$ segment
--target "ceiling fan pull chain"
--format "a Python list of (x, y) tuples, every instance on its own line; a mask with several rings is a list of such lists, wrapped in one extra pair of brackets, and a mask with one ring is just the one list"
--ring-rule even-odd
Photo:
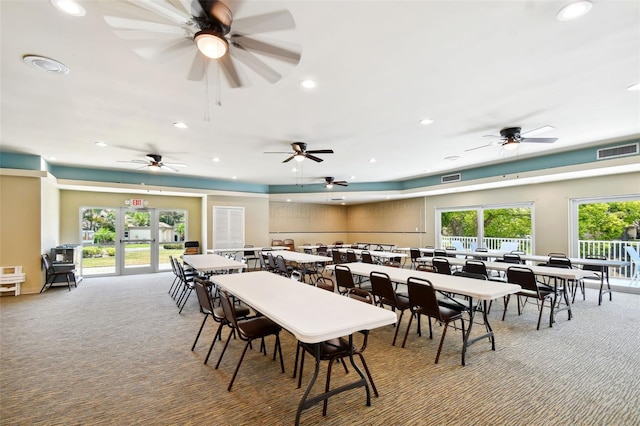
[(209, 66), (205, 68), (204, 79), (204, 83), (205, 87), (204, 94), (204, 116), (203, 118), (205, 122), (209, 122), (210, 120), (209, 96), (209, 80), (208, 76), (209, 72), (208, 70)]

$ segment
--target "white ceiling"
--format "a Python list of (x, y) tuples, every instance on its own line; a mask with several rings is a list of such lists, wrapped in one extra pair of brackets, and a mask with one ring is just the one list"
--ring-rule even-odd
[[(237, 18), (288, 8), (296, 22), (296, 29), (265, 34), (265, 38), (300, 47), (302, 58), (296, 67), (270, 62), (284, 77), (272, 85), (244, 67), (251, 86), (232, 89), (212, 71), (208, 82), (194, 82), (186, 79), (196, 50), (164, 61), (149, 61), (133, 52), (134, 43), (117, 37), (103, 18), (115, 1), (81, 1), (87, 16), (77, 18), (62, 14), (46, 0), (1, 0), (1, 6), (2, 150), (41, 155), (53, 164), (134, 171), (139, 165), (117, 161), (143, 159), (148, 152), (162, 154), (166, 162), (184, 163), (183, 175), (275, 185), (320, 182), (324, 175), (352, 182), (382, 182), (440, 173), (632, 137), (640, 135), (640, 91), (630, 92), (625, 88), (640, 81), (640, 3), (636, 1), (595, 1), (591, 12), (576, 21), (560, 22), (555, 16), (566, 1), (255, 1), (231, 2)], [(527, 130), (550, 124), (556, 129), (538, 136), (560, 138), (555, 144), (523, 144), (515, 151), (502, 153), (499, 145), (464, 152), (490, 142), (482, 135), (497, 134), (502, 127), (519, 126)], [(336, 153), (321, 155), (323, 163), (304, 160), (302, 170), (291, 172), (296, 162), (282, 163), (287, 154), (267, 154), (263, 151), (290, 151), (292, 141), (306, 141), (309, 149), (333, 149)], [(23, 63), (24, 54), (37, 54), (59, 60), (71, 69), (68, 75), (51, 75)], [(301, 88), (298, 82), (311, 77), (319, 84), (313, 91)], [(171, 124), (182, 120), (190, 126), (182, 131)], [(429, 127), (417, 124), (423, 117), (435, 120)], [(462, 157), (454, 163), (443, 159), (453, 155)], [(105, 149), (94, 145), (95, 140), (109, 144)]]

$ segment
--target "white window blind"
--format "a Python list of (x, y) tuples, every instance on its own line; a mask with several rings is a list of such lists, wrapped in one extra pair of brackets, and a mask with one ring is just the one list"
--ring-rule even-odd
[(218, 249), (244, 247), (244, 207), (227, 207), (213, 206), (213, 248), (220, 248)]

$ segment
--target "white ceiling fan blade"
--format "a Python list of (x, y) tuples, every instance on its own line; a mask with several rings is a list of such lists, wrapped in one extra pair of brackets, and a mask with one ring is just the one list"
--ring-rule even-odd
[(556, 128), (550, 125), (546, 125), (536, 129), (530, 130), (521, 134), (521, 137), (526, 138), (533, 136), (555, 129)]
[(197, 50), (189, 71), (188, 76), (188, 80), (193, 81), (202, 81), (207, 71), (209, 63), (209, 59), (203, 55)]
[(163, 163), (161, 165), (160, 163), (160, 168), (163, 169), (167, 169), (173, 172), (179, 172), (179, 170), (167, 165), (168, 164)]
[(180, 34), (172, 33), (160, 33), (151, 31), (137, 30), (117, 30), (113, 32), (118, 38), (129, 41), (156, 40), (169, 40), (179, 38), (184, 38), (184, 31)]
[(175, 167), (182, 168), (187, 167), (186, 164), (180, 163), (164, 163), (163, 161), (162, 165), (165, 166)]
[(179, 35), (185, 34), (185, 30), (176, 25), (173, 25), (135, 19), (125, 18), (113, 16), (104, 16), (105, 21), (113, 28), (119, 30), (137, 30), (150, 31), (160, 33), (181, 34)]
[(254, 34), (291, 29), (295, 29), (295, 22), (291, 14), (287, 9), (259, 15), (251, 16), (234, 20), (233, 25), (233, 30), (239, 32), (247, 34)]
[(127, 163), (144, 164), (148, 164), (148, 161), (140, 160), (118, 160), (117, 162)]
[(185, 12), (193, 16), (204, 16), (204, 12), (198, 0), (170, 0), (174, 5), (178, 6)]
[(522, 138), (520, 141), (524, 143), (552, 143), (556, 142), (559, 138), (532, 138), (526, 137), (528, 138)]
[(280, 80), (282, 76), (272, 68), (253, 54), (241, 47), (236, 47), (230, 51), (233, 56), (246, 65), (269, 82), (274, 83)]
[(131, 2), (137, 6), (142, 7), (154, 13), (180, 25), (188, 25), (192, 20), (192, 16), (178, 9), (168, 1), (136, 0)]
[(483, 148), (488, 147), (494, 145), (494, 143), (489, 144), (471, 148), (464, 151), (467, 152)]
[(146, 59), (154, 60), (159, 58), (164, 55), (168, 56), (172, 56), (193, 48), (193, 41), (185, 38), (171, 43), (155, 43), (152, 45), (144, 46), (133, 49), (137, 54)]

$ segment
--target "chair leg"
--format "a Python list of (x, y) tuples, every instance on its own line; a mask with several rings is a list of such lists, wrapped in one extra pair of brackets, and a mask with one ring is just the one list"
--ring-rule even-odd
[(199, 330), (192, 346), (191, 351), (194, 351), (196, 344), (200, 336), (206, 322), (209, 315), (210, 314), (206, 314)]
[(376, 387), (367, 364), (362, 354), (358, 352), (357, 354), (359, 357), (362, 363), (366, 373), (369, 379), (369, 381), (372, 387), (373, 392), (374, 390), (374, 395), (378, 398), (379, 394)]
[(396, 341), (399, 329), (399, 326), (402, 320), (404, 312), (404, 310), (402, 310), (399, 318), (396, 324), (396, 328), (393, 341), (391, 346), (395, 346)]
[[(328, 393), (330, 388), (330, 380), (331, 376), (332, 366), (335, 360), (335, 358), (331, 358), (329, 362), (327, 373), (325, 389), (325, 393)], [(328, 398), (323, 401), (323, 416), (326, 416), (328, 404)]]
[(191, 288), (190, 287), (187, 293), (185, 298), (179, 311), (179, 313), (181, 313), (188, 300), (191, 293), (193, 289)]
[(248, 340), (243, 350), (242, 354), (234, 372), (234, 373), (230, 382), (227, 389), (229, 391), (231, 391), (234, 382), (242, 362), (247, 350), (249, 347), (250, 340), (249, 342)]
[(509, 301), (510, 301), (510, 295), (508, 295), (504, 297), (504, 309), (502, 319), (503, 322), (505, 319), (506, 314)]
[(537, 330), (539, 330), (541, 320), (542, 316), (542, 314), (544, 307), (544, 299), (542, 299), (541, 302), (539, 312), (539, 314), (537, 326)]
[(406, 329), (402, 345), (402, 348), (405, 348), (405, 346), (408, 334), (410, 329), (411, 323), (413, 319), (414, 313), (412, 312)]
[(435, 364), (437, 364), (439, 360), (440, 353), (442, 348), (444, 339), (446, 335), (447, 327), (448, 329), (449, 322), (445, 322), (445, 325), (442, 334), (435, 361)]
[(232, 335), (234, 335), (235, 330), (231, 330), (228, 337), (224, 347), (216, 364), (215, 369), (218, 369), (219, 366), (227, 348), (230, 341)]
[(49, 281), (49, 277), (48, 276), (45, 280), (45, 282), (43, 286), (40, 291), (41, 294), (45, 289), (47, 286), (48, 285), (52, 284), (53, 280), (53, 278), (50, 283)]
[(207, 355), (204, 361), (204, 364), (207, 364), (213, 349), (216, 340), (221, 338), (221, 334), (224, 323), (220, 321), (220, 323), (209, 348)]

